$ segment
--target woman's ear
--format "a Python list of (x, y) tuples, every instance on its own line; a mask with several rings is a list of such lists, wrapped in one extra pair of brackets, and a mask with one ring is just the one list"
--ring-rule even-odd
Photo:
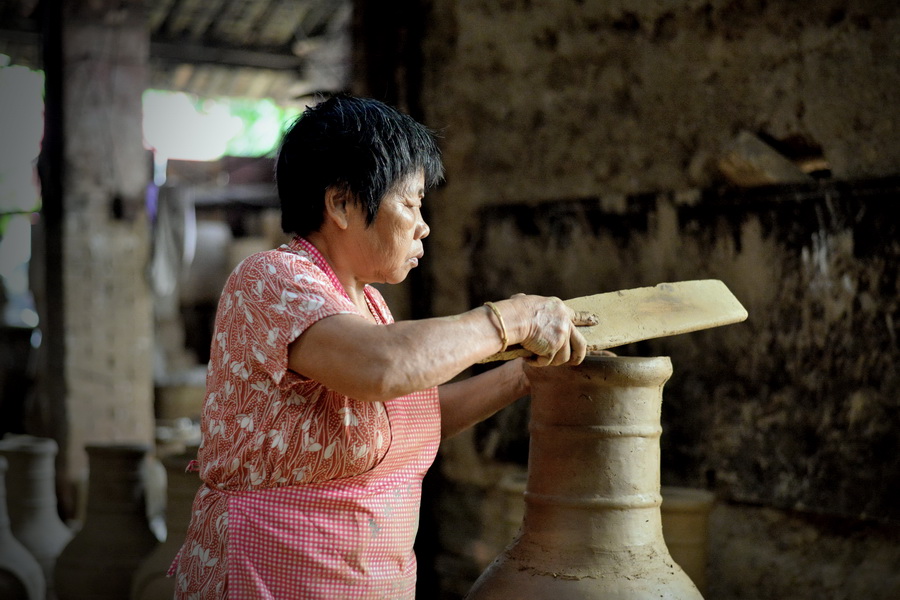
[(325, 192), (325, 217), (340, 229), (345, 230), (349, 226), (350, 218), (350, 209), (349, 194), (344, 190), (333, 187), (328, 187)]

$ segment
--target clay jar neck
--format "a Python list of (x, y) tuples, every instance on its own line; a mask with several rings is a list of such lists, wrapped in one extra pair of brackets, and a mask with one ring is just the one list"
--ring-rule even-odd
[(17, 436), (0, 442), (0, 451), (9, 461), (10, 468), (7, 478), (9, 488), (16, 491), (16, 498), (8, 505), (10, 516), (13, 522), (20, 522), (28, 515), (35, 515), (39, 518), (50, 518), (58, 520), (55, 485), (55, 466), (54, 461), (59, 448), (53, 439), (28, 436)]
[(90, 515), (99, 513), (105, 515), (116, 514), (127, 515), (144, 513), (144, 484), (141, 467), (149, 450), (148, 446), (141, 444), (124, 444), (101, 444), (85, 446), (89, 459), (89, 481), (86, 525), (91, 523)]
[(529, 368), (525, 371), (532, 384), (528, 483), (525, 491), (526, 511), (521, 543), (536, 546), (578, 563), (577, 553), (609, 552), (642, 546), (664, 546), (660, 518), (660, 458), (659, 447), (662, 388), (673, 372), (670, 358), (588, 356), (578, 367)]

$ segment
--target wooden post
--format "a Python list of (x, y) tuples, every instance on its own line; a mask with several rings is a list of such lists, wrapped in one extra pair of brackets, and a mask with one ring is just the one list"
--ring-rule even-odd
[[(54, 34), (60, 37), (57, 64), (48, 61), (48, 116), (53, 141), (42, 173), (44, 189), (57, 196), (44, 203), (49, 210), (43, 262), (48, 268), (44, 319), (55, 328), (44, 337), (45, 355), (54, 359), (44, 362), (39, 378), (62, 378), (62, 382), (40, 386), (39, 413), (58, 421), (47, 427), (61, 443), (61, 477), (70, 484), (84, 481), (87, 463), (84, 447), (87, 443), (153, 441), (153, 376), (152, 297), (145, 275), (149, 252), (148, 222), (144, 208), (150, 161), (142, 140), (142, 95), (146, 87), (149, 41), (141, 0), (72, 0), (65, 2), (47, 2), (45, 20), (58, 23)], [(65, 510), (73, 510), (72, 495), (63, 494)], [(52, 52), (55, 42), (47, 41), (47, 48)]]

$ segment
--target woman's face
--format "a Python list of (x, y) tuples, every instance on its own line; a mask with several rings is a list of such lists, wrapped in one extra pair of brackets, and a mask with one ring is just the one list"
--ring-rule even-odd
[(422, 216), (421, 210), (424, 197), (424, 174), (419, 172), (400, 181), (384, 195), (374, 222), (366, 228), (364, 210), (358, 206), (353, 207), (354, 223), (360, 234), (359, 254), (361, 267), (358, 277), (368, 283), (398, 283), (404, 280), (411, 269), (417, 266), (424, 253), (422, 241), (431, 231)]

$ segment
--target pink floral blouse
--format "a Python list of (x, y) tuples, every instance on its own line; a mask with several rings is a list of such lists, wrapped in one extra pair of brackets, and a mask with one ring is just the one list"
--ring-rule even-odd
[[(231, 275), (220, 298), (207, 379), (207, 395), (201, 421), (202, 443), (197, 457), (202, 484), (194, 500), (193, 513), (186, 540), (170, 572), (176, 576), (176, 598), (397, 599), (414, 598), (416, 565), (412, 547), (417, 529), (422, 477), (433, 461), (440, 438), (440, 416), (436, 387), (384, 403), (353, 400), (287, 369), (287, 346), (317, 320), (336, 314), (359, 314), (326, 262), (311, 243), (296, 237), (289, 245), (246, 258)], [(377, 320), (386, 325), (393, 320), (378, 290), (367, 286), (367, 300)]]

